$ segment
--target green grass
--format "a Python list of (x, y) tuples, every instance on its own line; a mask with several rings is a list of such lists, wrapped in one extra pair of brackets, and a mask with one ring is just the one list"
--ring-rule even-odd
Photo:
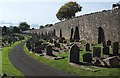
[(8, 57), (9, 52), (13, 49), (12, 48), (19, 44), (21, 41), (17, 41), (19, 42), (15, 42), (11, 47), (3, 47), (2, 50), (2, 73), (5, 73), (9, 76), (23, 76), (23, 74), (13, 66)]
[[(11, 47), (4, 47), (2, 48), (2, 52), (0, 52), (0, 57), (2, 57), (0, 60), (1, 63), (2, 61), (2, 67), (1, 65), (2, 69), (2, 72), (0, 73), (5, 73), (9, 76), (23, 76), (23, 74), (13, 66), (8, 57), (9, 53), (12, 49), (13, 48), (20, 43), (22, 42), (20, 41), (15, 42)], [(27, 37), (25, 37), (25, 40), (27, 40)]]
[[(120, 70), (119, 71), (120, 68), (106, 68), (102, 67), (94, 68), (98, 70), (97, 72), (88, 71), (81, 68), (76, 67), (69, 65), (69, 59), (68, 61), (69, 57), (69, 52), (63, 53), (65, 54), (61, 54), (58, 56), (64, 56), (65, 58), (66, 59), (56, 60), (52, 60), (48, 59), (43, 56), (38, 56), (32, 53), (30, 53), (26, 47), (26, 43), (23, 48), (26, 54), (32, 58), (37, 60), (41, 62), (57, 69), (62, 70), (66, 72), (81, 76), (119, 76)], [(82, 61), (82, 55), (87, 52), (84, 51), (84, 48), (83, 48), (80, 54), (80, 61)], [(88, 65), (89, 66), (85, 66), (85, 67), (92, 68), (94, 67), (92, 67)], [(98, 44), (97, 46), (99, 46)]]

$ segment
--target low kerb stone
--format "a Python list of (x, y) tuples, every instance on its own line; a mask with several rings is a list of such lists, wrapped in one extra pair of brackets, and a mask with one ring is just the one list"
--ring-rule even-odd
[(51, 60), (58, 60), (64, 58), (59, 56), (54, 57), (54, 56), (45, 55), (43, 56)]
[(88, 71), (97, 72), (99, 70), (95, 69), (86, 67), (84, 65), (80, 65), (75, 63), (70, 62), (69, 64), (72, 66), (80, 68)]

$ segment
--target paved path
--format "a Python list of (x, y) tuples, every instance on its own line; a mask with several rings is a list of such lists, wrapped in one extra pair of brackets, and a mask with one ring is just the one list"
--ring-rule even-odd
[(49, 66), (37, 61), (38, 60), (35, 60), (31, 58), (24, 53), (23, 48), (24, 42), (21, 43), (13, 48), (10, 53), (9, 56), (9, 58), (13, 65), (25, 75), (23, 76), (72, 76), (72, 75), (67, 73), (63, 71), (57, 70)]

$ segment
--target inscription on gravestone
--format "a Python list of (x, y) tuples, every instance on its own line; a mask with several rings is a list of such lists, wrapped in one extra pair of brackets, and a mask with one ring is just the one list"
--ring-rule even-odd
[(80, 51), (78, 46), (75, 44), (71, 47), (70, 52), (70, 57), (69, 61), (73, 63), (79, 63), (79, 51)]

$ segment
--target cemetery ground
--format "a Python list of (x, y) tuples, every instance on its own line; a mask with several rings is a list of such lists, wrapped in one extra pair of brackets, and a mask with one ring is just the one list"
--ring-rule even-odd
[[(26, 54), (32, 58), (36, 59), (37, 60), (50, 66), (60, 70), (63, 70), (69, 73), (79, 76), (119, 76), (119, 71), (120, 73), (119, 69), (120, 69), (119, 67), (115, 68), (109, 68), (97, 66), (86, 64), (88, 65), (80, 65), (80, 67), (75, 66), (71, 66), (69, 63), (69, 50), (65, 51), (67, 52), (62, 53), (58, 53), (57, 56), (65, 57), (63, 58), (65, 59), (53, 60), (49, 59), (44, 57), (45, 56), (41, 56), (34, 54), (35, 53), (29, 51), (26, 47), (26, 45), (25, 43), (23, 48)], [(82, 56), (84, 55), (82, 54), (88, 53), (92, 53), (89, 51), (85, 51), (85, 48), (80, 48), (81, 52), (80, 50), (80, 57), (79, 59), (82, 63), (83, 59)], [(100, 47), (101, 45), (102, 44), (97, 44), (93, 46), (92, 45), (91, 49), (91, 51), (93, 47)], [(110, 53), (112, 53), (112, 51), (110, 48)], [(91, 70), (95, 70), (96, 71), (91, 71)]]

